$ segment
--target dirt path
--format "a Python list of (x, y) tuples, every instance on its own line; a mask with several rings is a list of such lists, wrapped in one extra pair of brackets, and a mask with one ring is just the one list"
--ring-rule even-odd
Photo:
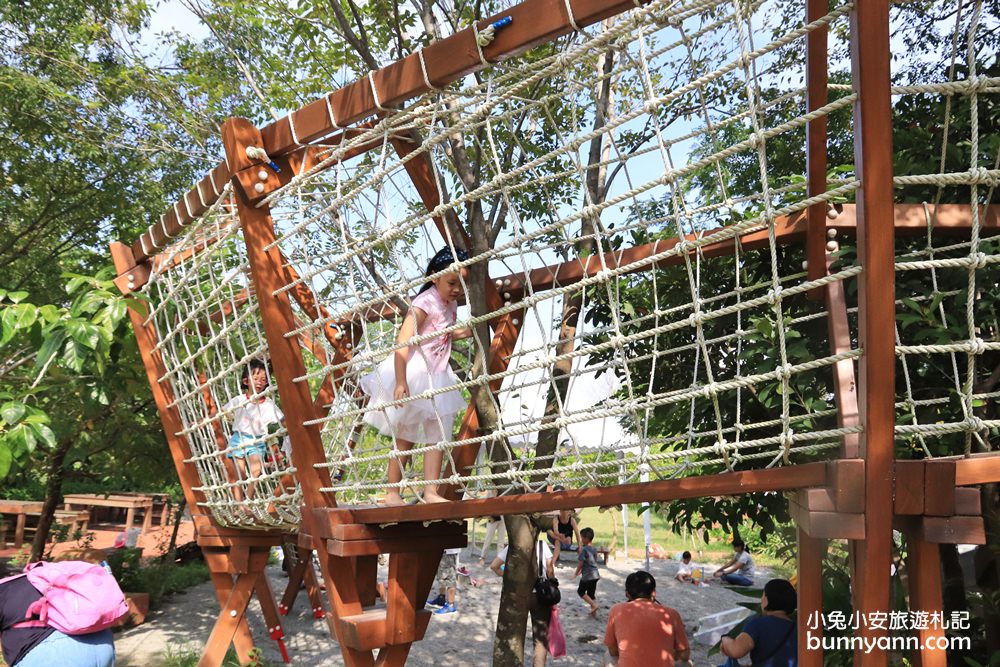
[[(423, 641), (414, 644), (407, 665), (414, 667), (437, 667), (443, 665), (489, 665), (500, 590), (500, 580), (487, 570), (478, 566), (469, 549), (460, 558), (473, 575), (486, 583), (480, 587), (470, 587), (465, 578), (460, 578), (458, 614), (434, 616)], [(157, 667), (167, 655), (200, 652), (212, 628), (218, 609), (211, 583), (206, 583), (176, 596), (148, 618), (144, 625), (121, 633), (116, 640), (119, 667)], [(602, 644), (607, 612), (611, 605), (624, 600), (624, 578), (642, 565), (639, 561), (612, 560), (603, 571), (597, 594), (602, 609), (598, 620), (588, 618), (586, 605), (578, 599), (572, 577), (574, 566), (565, 562), (556, 570), (564, 591), (560, 612), (567, 640), (568, 655), (551, 664), (593, 667), (600, 664), (605, 651)], [(678, 583), (671, 578), (676, 571), (675, 561), (653, 561), (651, 569), (657, 579), (659, 600), (681, 612), (690, 635), (701, 618), (733, 607), (747, 599), (717, 584), (704, 589)], [(326, 622), (312, 618), (304, 590), (290, 615), (285, 620), (286, 643), (293, 665), (330, 667), (343, 665), (336, 642), (328, 635)], [(254, 602), (250, 622), (253, 633), (268, 660), (280, 665), (280, 656), (275, 642), (268, 639), (259, 609)], [(267, 574), (276, 593), (279, 597), (287, 582), (278, 566), (271, 566)], [(694, 645), (693, 662), (700, 667), (720, 663), (719, 657), (706, 658), (706, 647)], [(766, 582), (766, 573), (758, 569), (758, 583)]]

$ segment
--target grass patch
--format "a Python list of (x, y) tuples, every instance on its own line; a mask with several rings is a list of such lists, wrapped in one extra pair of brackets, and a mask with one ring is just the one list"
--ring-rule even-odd
[[(200, 659), (200, 653), (195, 650), (184, 650), (176, 652), (169, 648), (167, 652), (157, 664), (160, 667), (196, 667)], [(251, 655), (250, 667), (276, 667), (276, 665), (262, 657), (260, 649), (254, 648), (255, 654)], [(234, 650), (230, 647), (222, 663), (222, 667), (241, 667), (241, 663)]]
[[(651, 542), (663, 548), (671, 556), (686, 550), (691, 551), (696, 561), (700, 563), (721, 565), (731, 557), (732, 553), (728, 536), (720, 530), (709, 531), (709, 540), (707, 544), (702, 537), (693, 533), (677, 534), (662, 515), (650, 512)], [(613, 543), (616, 549), (623, 549), (625, 544), (625, 533), (621, 512), (614, 510), (599, 513), (598, 508), (585, 508), (578, 511), (580, 528), (591, 527), (595, 532), (595, 544), (610, 547)], [(640, 559), (645, 558), (645, 548), (643, 522), (644, 517), (639, 513), (639, 505), (629, 505), (628, 536), (628, 553), (631, 558)], [(778, 576), (789, 576), (794, 570), (794, 564), (789, 564), (759, 551), (751, 551), (756, 564), (773, 569)], [(480, 521), (475, 524), (475, 542), (479, 550), (485, 535), (485, 523)], [(752, 548), (756, 531), (750, 531), (744, 537)], [(487, 554), (487, 559), (495, 554)]]

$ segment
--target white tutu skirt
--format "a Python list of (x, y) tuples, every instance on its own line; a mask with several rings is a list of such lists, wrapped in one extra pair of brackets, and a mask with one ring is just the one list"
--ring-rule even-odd
[[(434, 444), (451, 439), (454, 419), (457, 413), (467, 408), (467, 403), (458, 390), (445, 391), (426, 398), (418, 398), (397, 406), (384, 407), (395, 400), (393, 396), (396, 383), (394, 361), (394, 355), (390, 355), (377, 366), (373, 372), (363, 377), (360, 382), (362, 390), (370, 397), (364, 418), (364, 422), (373, 426), (384, 435), (420, 444)], [(445, 372), (432, 374), (428, 369), (424, 356), (415, 350), (406, 366), (407, 382), (410, 396), (415, 396), (431, 390), (452, 387), (459, 381), (449, 367)]]

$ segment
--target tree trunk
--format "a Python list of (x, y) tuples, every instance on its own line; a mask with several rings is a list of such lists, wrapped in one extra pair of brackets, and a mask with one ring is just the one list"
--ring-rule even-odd
[(172, 557), (176, 548), (177, 538), (182, 517), (186, 508), (186, 497), (182, 497), (179, 503), (178, 508), (175, 514), (174, 524), (171, 536), (166, 553), (167, 557)]
[[(551, 369), (552, 379), (548, 388), (541, 427), (538, 434), (535, 469), (543, 472), (533, 476), (532, 484), (540, 484), (545, 478), (544, 471), (551, 467), (558, 444), (559, 428), (546, 427), (558, 418), (565, 401), (573, 364), (573, 357), (555, 363)], [(582, 292), (578, 291), (564, 296), (556, 354), (560, 356), (571, 353), (575, 347), (577, 330), (582, 307)], [(594, 129), (598, 130), (606, 124), (612, 100), (611, 78), (610, 74), (613, 68), (613, 52), (609, 49), (599, 58), (597, 70), (605, 77), (596, 96)], [(606, 165), (597, 167), (589, 166), (585, 178), (586, 198), (585, 205), (601, 203), (605, 197)], [(593, 234), (599, 220), (598, 216), (588, 215), (581, 219), (580, 239), (576, 244), (577, 259), (591, 256), (595, 249)], [(596, 165), (606, 161), (612, 144), (603, 133), (591, 139), (588, 157), (588, 165)], [(605, 21), (605, 30), (611, 27), (613, 18)]]
[(57, 506), (61, 495), (63, 480), (65, 475), (64, 462), (69, 450), (76, 439), (78, 432), (58, 442), (56, 448), (50, 452), (48, 460), (48, 474), (44, 502), (35, 535), (32, 544), (30, 561), (34, 562), (42, 560)]
[(504, 574), (494, 643), (493, 662), (494, 667), (523, 667), (525, 636), (533, 587), (537, 574), (537, 565), (534, 553), (534, 544), (537, 539), (538, 531), (529, 517), (522, 515), (504, 516), (508, 539), (508, 557)]

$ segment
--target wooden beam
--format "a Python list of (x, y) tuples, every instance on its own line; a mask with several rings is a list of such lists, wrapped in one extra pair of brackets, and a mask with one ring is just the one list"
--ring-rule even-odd
[(828, 480), (826, 463), (819, 462), (778, 468), (741, 471), (616, 486), (578, 489), (547, 493), (533, 493), (412, 506), (317, 509), (313, 511), (313, 520), (317, 528), (324, 524), (385, 524), (406, 522), (451, 521), (482, 516), (516, 514), (653, 501), (663, 501), (711, 496), (725, 496), (767, 491), (780, 491), (826, 485)]
[[(866, 354), (860, 359), (859, 407), (865, 430), (860, 439), (861, 453), (866, 463), (866, 489), (865, 540), (857, 545), (854, 576), (863, 568), (864, 574), (852, 590), (854, 609), (865, 617), (890, 610), (890, 568), (892, 561), (892, 519), (893, 485), (895, 398), (895, 297), (892, 123), (890, 84), (889, 0), (869, 0), (855, 5), (850, 14), (852, 83), (857, 99), (854, 106), (855, 168), (861, 186), (857, 193), (857, 228), (858, 260), (863, 270), (859, 277), (859, 340)], [(887, 631), (864, 626), (857, 633), (868, 642), (877, 642), (871, 653), (855, 651), (855, 663), (883, 667), (889, 658), (886, 650), (876, 646)]]
[(350, 557), (361, 556), (376, 556), (380, 554), (411, 553), (426, 551), (434, 551), (439, 552), (444, 549), (455, 548), (464, 548), (468, 543), (466, 536), (463, 534), (444, 537), (379, 538), (368, 540), (354, 540), (348, 541), (328, 540), (327, 545), (328, 552), (333, 555)]
[(924, 461), (897, 461), (895, 467), (895, 487), (894, 510), (897, 515), (921, 515), (924, 510)]
[(847, 513), (862, 513), (866, 507), (865, 498), (865, 468), (864, 461), (860, 459), (833, 460), (828, 463), (829, 469), (828, 477), (830, 486), (834, 489), (836, 511)]
[[(307, 374), (297, 341), (285, 337), (285, 333), (294, 329), (295, 321), (288, 292), (278, 292), (286, 284), (282, 279), (286, 274), (282, 256), (275, 243), (276, 237), (268, 205), (254, 207), (239, 194), (236, 198), (253, 281), (288, 430), (293, 443), (292, 456), (306, 507), (336, 506), (333, 498), (325, 495), (320, 489), (331, 484), (329, 470), (314, 467), (326, 461), (317, 425), (307, 426), (303, 423), (314, 418), (312, 397), (307, 382), (295, 382), (295, 378)], [(332, 611), (331, 628), (338, 629), (335, 619), (360, 613), (361, 609), (357, 587), (349, 562), (327, 554), (321, 539), (315, 538)], [(260, 135), (256, 128), (245, 119), (229, 119), (223, 124), (222, 132), (228, 163), (235, 172), (250, 166), (245, 147), (260, 144)], [(338, 634), (346, 667), (369, 667), (375, 663), (370, 652), (356, 651), (345, 645), (343, 637)], [(309, 525), (311, 515), (307, 512), (302, 518), (304, 531), (314, 534)]]
[[(822, 639), (822, 623), (815, 623), (816, 619), (821, 618), (823, 611), (823, 562), (827, 548), (826, 540), (813, 538), (800, 528), (797, 531), (797, 571), (798, 577), (797, 594), (798, 602), (797, 611), (798, 663), (799, 667), (824, 667), (824, 657), (822, 647), (818, 650), (808, 648), (807, 636)], [(819, 626), (812, 629), (811, 625)]]
[(799, 529), (812, 538), (821, 539), (847, 539), (860, 540), (865, 538), (865, 514), (849, 514), (832, 511), (818, 511), (799, 504), (800, 497), (790, 496), (788, 506), (789, 512)]
[(981, 516), (928, 517), (922, 516), (911, 517), (897, 516), (894, 521), (894, 525), (897, 530), (910, 533), (922, 540), (937, 544), (985, 544), (985, 527)]
[[(188, 506), (194, 515), (203, 516), (202, 508), (206, 500), (204, 493), (193, 491), (202, 484), (194, 464), (185, 463), (194, 456), (187, 438), (178, 434), (185, 429), (177, 406), (173, 405), (175, 399), (171, 382), (159, 382), (168, 373), (162, 355), (157, 351), (158, 337), (152, 325), (145, 325), (147, 313), (139, 311), (140, 303), (130, 299), (128, 312), (151, 390), (163, 427), (165, 436)], [(125, 275), (137, 265), (129, 247), (119, 243), (111, 243), (111, 252), (118, 275)], [(206, 517), (206, 521), (215, 526), (214, 518)]]
[(185, 226), (205, 213), (218, 199), (231, 175), (225, 159), (204, 177), (162, 216), (158, 222), (150, 226), (131, 246), (133, 253), (139, 262), (143, 262), (168, 245), (171, 241), (182, 233)]
[(955, 483), (959, 486), (968, 486), (1000, 482), (1000, 452), (987, 453), (964, 458), (955, 458)]
[(935, 623), (933, 619), (936, 614), (939, 618), (944, 612), (940, 554), (938, 545), (925, 541), (915, 534), (907, 533), (908, 588), (909, 588), (910, 612), (927, 612), (930, 621), (926, 626), (914, 630), (919, 642), (918, 648), (912, 652), (916, 667), (947, 667), (947, 652), (942, 649), (929, 648), (929, 642), (937, 642), (944, 638), (945, 632), (943, 624)]
[[(812, 112), (825, 106), (828, 102), (828, 28), (824, 25), (810, 31), (806, 37), (806, 97), (807, 111)], [(812, 197), (825, 193), (827, 189), (827, 118), (825, 114), (807, 122), (806, 160), (807, 176), (807, 196)], [(810, 281), (819, 279), (826, 275), (828, 266), (826, 244), (827, 202), (818, 202), (808, 209), (808, 229), (806, 246), (807, 262), (807, 276)], [(820, 19), (829, 12), (829, 0), (806, 0), (806, 24)], [(823, 300), (824, 292), (823, 288), (816, 288), (807, 295), (817, 301)]]
[[(837, 412), (838, 428), (855, 427), (860, 425), (855, 367), (855, 359), (843, 359), (833, 364), (833, 390)], [(825, 290), (827, 313), (827, 327), (831, 355), (837, 355), (852, 349), (852, 338), (848, 316), (846, 298), (846, 290), (842, 280), (826, 284)], [(860, 433), (848, 433), (843, 436), (841, 448), (841, 457), (845, 459), (857, 459), (860, 455)], [(825, 266), (829, 267), (828, 260), (824, 257)]]

